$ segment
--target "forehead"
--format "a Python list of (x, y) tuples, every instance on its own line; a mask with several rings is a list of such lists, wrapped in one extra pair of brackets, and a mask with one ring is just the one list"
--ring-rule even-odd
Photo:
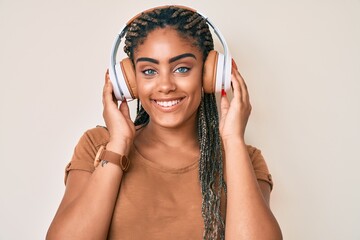
[(151, 57), (160, 59), (162, 57), (169, 56), (173, 56), (181, 54), (185, 52), (190, 52), (197, 55), (201, 58), (201, 52), (194, 39), (190, 37), (186, 37), (182, 35), (176, 30), (170, 27), (166, 27), (164, 28), (159, 28), (155, 29), (149, 33), (142, 43), (138, 45), (134, 52), (134, 59), (137, 59), (139, 57)]

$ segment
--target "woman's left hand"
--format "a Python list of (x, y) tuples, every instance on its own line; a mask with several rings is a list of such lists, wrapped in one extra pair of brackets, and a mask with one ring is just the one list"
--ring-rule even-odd
[(240, 139), (244, 142), (244, 136), (246, 127), (251, 111), (251, 104), (250, 104), (248, 91), (244, 80), (240, 74), (234, 61), (233, 62), (231, 79), (233, 90), (233, 98), (230, 103), (226, 94), (222, 94), (220, 107), (221, 109), (220, 121), (219, 125), (221, 138), (224, 141), (235, 138)]

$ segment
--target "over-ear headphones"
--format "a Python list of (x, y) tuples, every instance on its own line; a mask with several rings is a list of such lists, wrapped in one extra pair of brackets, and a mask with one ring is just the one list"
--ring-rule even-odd
[[(210, 51), (204, 63), (203, 82), (203, 88), (205, 93), (212, 93), (219, 92), (223, 89), (226, 91), (230, 89), (231, 83), (231, 57), (228, 46), (226, 43), (225, 39), (221, 33), (211, 21), (204, 15), (191, 8), (177, 5), (170, 5), (181, 8), (184, 8), (197, 13), (205, 19), (208, 25), (212, 28), (219, 39), (223, 47), (224, 55), (214, 50)], [(111, 82), (112, 82), (114, 94), (117, 100), (121, 101), (125, 99), (128, 100), (132, 100), (137, 98), (137, 90), (135, 78), (135, 71), (131, 59), (127, 58), (124, 59), (118, 63), (116, 60), (116, 56), (121, 40), (125, 35), (132, 21), (138, 17), (143, 13), (149, 12), (155, 9), (171, 7), (167, 5), (149, 9), (138, 14), (128, 21), (116, 37), (112, 48), (110, 60), (109, 73)]]

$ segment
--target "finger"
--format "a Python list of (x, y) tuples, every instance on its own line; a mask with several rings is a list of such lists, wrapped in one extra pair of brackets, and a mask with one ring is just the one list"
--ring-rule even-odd
[(124, 116), (129, 119), (130, 119), (130, 113), (129, 108), (127, 102), (127, 101), (125, 98), (121, 103), (119, 107), (119, 109)]
[(106, 75), (105, 81), (110, 83), (111, 87), (112, 97), (113, 102), (117, 105), (118, 104), (118, 100), (116, 98), (113, 90), (113, 86), (109, 76), (109, 70), (107, 70)]
[(239, 81), (241, 89), (242, 96), (244, 100), (248, 100), (249, 98), (248, 89), (244, 79), (239, 72), (240, 71), (236, 71), (235, 74), (237, 77)]
[(231, 76), (231, 81), (233, 90), (234, 98), (238, 100), (235, 101), (240, 101), (241, 97), (242, 97), (242, 93), (239, 81), (236, 76), (234, 71), (234, 73)]
[[(233, 74), (234, 78), (233, 80), (233, 84), (236, 84), (236, 86), (238, 90), (240, 93), (239, 97), (240, 97), (241, 100), (244, 100), (244, 96), (246, 95), (246, 89), (244, 89), (244, 85), (242, 83), (242, 78), (238, 71), (236, 69)], [(237, 83), (234, 83), (235, 82)], [(246, 97), (245, 98), (246, 100)]]
[[(235, 90), (238, 90), (240, 94), (239, 96), (242, 96), (242, 90), (240, 82), (242, 77), (241, 76), (239, 73), (238, 68), (233, 58), (232, 60), (232, 74), (231, 85), (235, 96)], [(238, 95), (237, 96), (238, 98)]]
[(220, 104), (220, 110), (221, 118), (223, 118), (227, 113), (229, 109), (230, 105), (230, 103), (227, 96), (225, 91), (223, 89), (222, 95), (221, 93)]
[[(233, 58), (232, 61), (231, 75), (233, 75), (236, 70), (237, 70), (237, 66)], [(231, 82), (231, 88), (233, 92), (234, 90), (232, 82), (232, 79)]]
[(232, 57), (232, 70), (238, 70), (238, 68), (236, 63), (234, 59)]
[(232, 67), (233, 73), (238, 81), (240, 86), (241, 96), (243, 101), (249, 101), (249, 98), (248, 89), (244, 79), (238, 70), (237, 66), (234, 60), (232, 62)]
[(108, 105), (112, 103), (116, 103), (116, 101), (114, 101), (113, 92), (113, 90), (111, 82), (108, 76), (108, 74), (106, 74), (105, 80), (105, 84), (103, 90), (103, 105)]

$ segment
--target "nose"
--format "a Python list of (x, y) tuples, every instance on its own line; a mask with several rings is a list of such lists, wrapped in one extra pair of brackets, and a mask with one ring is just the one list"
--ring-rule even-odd
[(159, 79), (158, 84), (158, 88), (159, 92), (165, 93), (166, 94), (168, 93), (176, 90), (176, 84), (174, 80), (170, 75), (171, 74), (163, 74)]

